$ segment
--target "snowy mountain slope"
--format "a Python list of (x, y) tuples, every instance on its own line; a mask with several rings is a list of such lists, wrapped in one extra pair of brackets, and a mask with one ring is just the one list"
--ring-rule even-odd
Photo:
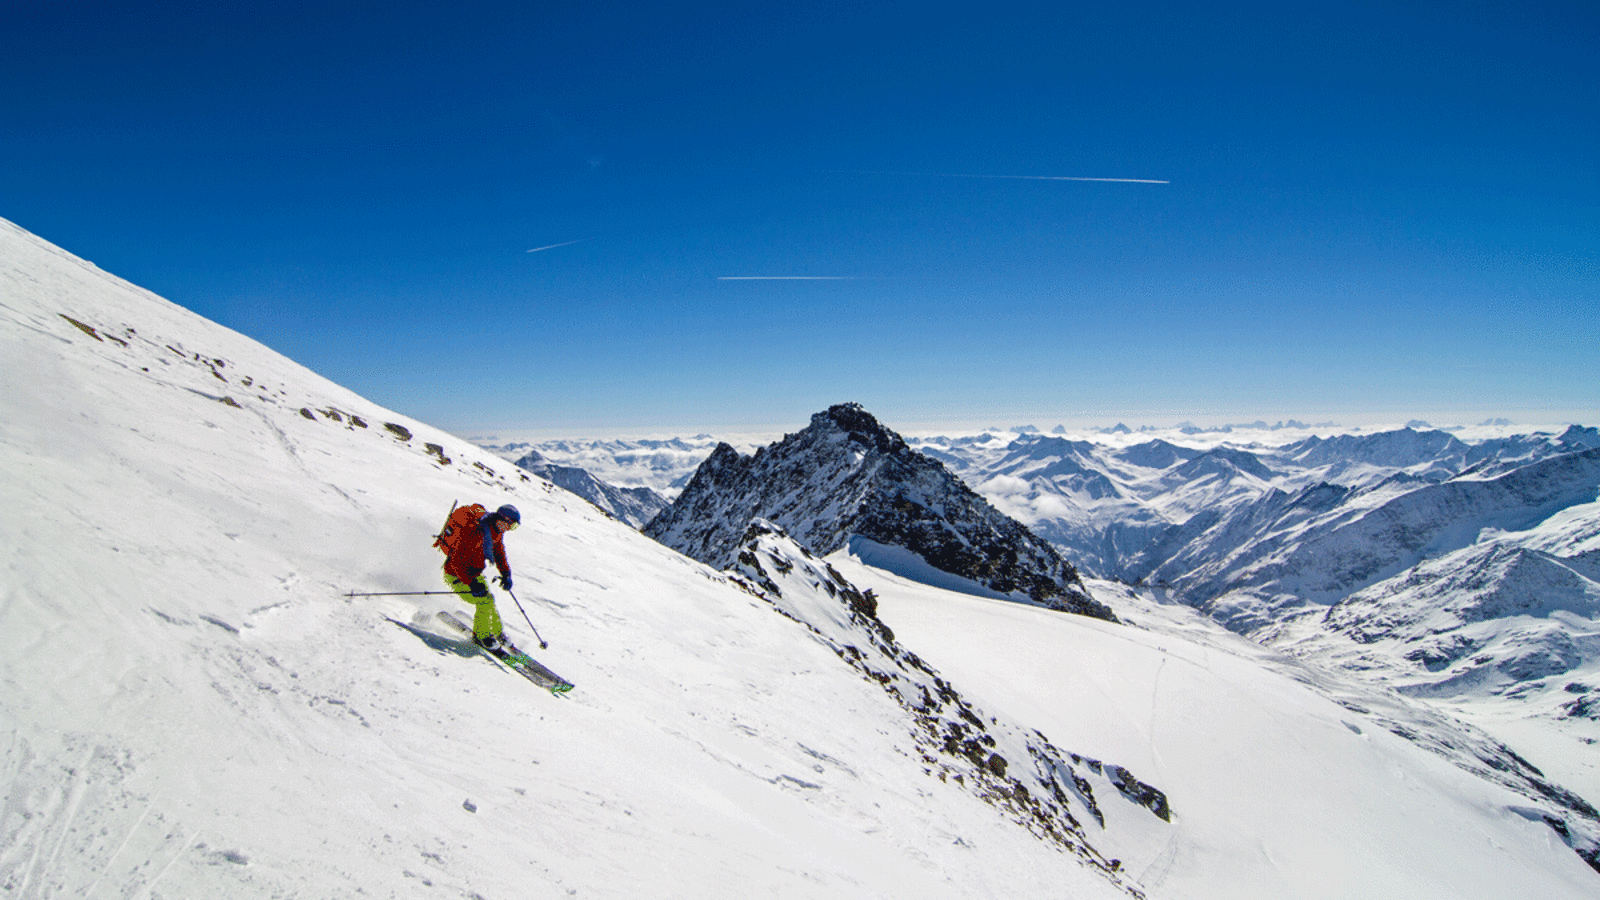
[[(1596, 876), (1543, 819), (1547, 814), (1585, 822), (1525, 785), (1520, 789), (1463, 767), (1478, 750), (1498, 760), (1491, 742), (1392, 692), (1357, 685), (1267, 650), (1200, 617), (1191, 609), (1112, 582), (1090, 582), (1134, 621), (1128, 628), (928, 588), (836, 554), (828, 560), (853, 582), (875, 592), (880, 616), (905, 647), (932, 660), (982, 708), (1040, 725), (1061, 746), (1124, 763), (1166, 790), (1174, 812), (1172, 828), (1145, 847), (1126, 850), (1122, 867), (1154, 897), (1280, 898), (1553, 896), (1593, 894)], [(1396, 733), (1407, 729), (1441, 735), (1461, 747), (1445, 756), (1442, 741), (1429, 744)], [(1127, 814), (1126, 805), (1106, 804), (1114, 813)]]
[[(1121, 566), (1145, 548), (1160, 530), (1217, 507), (1256, 499), (1270, 487), (1292, 493), (1322, 482), (1365, 490), (1382, 481), (1409, 482), (1413, 488), (1473, 470), (1486, 478), (1550, 455), (1600, 446), (1600, 431), (1574, 426), (1561, 435), (1504, 435), (1466, 442), (1448, 433), (1407, 429), (1376, 434), (1316, 436), (1279, 446), (1217, 444), (1215, 435), (1184, 438), (1211, 442), (1191, 448), (1158, 438), (1132, 445), (1069, 440), (1054, 436), (985, 434), (951, 437), (907, 437), (911, 447), (944, 463), (998, 508), (1062, 548), (1083, 572), (1126, 578)], [(719, 441), (706, 434), (688, 438), (621, 440), (553, 440), (482, 445), (510, 462), (536, 451), (550, 464), (582, 468), (611, 485), (648, 486), (666, 497), (675, 497)], [(727, 442), (743, 453), (752, 453), (772, 440), (766, 436), (728, 436)], [(1239, 478), (1218, 463), (1227, 459), (1252, 478)], [(1212, 457), (1193, 472), (1180, 468), (1202, 456)]]
[[(1590, 429), (1572, 428), (1559, 437), (1504, 440), (1488, 451), (1451, 441), (1427, 441), (1456, 455), (1465, 472), (1435, 483), (1437, 459), (1421, 452), (1376, 456), (1372, 448), (1393, 439), (1403, 451), (1420, 443), (1399, 438), (1361, 443), (1366, 474), (1357, 486), (1318, 482), (1294, 492), (1274, 488), (1252, 502), (1201, 513), (1159, 535), (1123, 572), (1159, 584), (1233, 628), (1290, 653), (1435, 702), (1438, 709), (1485, 727), (1586, 798), (1600, 796), (1600, 768), (1586, 762), (1600, 736), (1591, 712), (1600, 695), (1600, 615), (1590, 601), (1594, 582), (1588, 563), (1600, 530), (1600, 455), (1587, 447)], [(1413, 464), (1414, 469), (1371, 478), (1383, 461)]]
[[(1463, 627), (1513, 616), (1547, 618), (1564, 614), (1584, 618), (1600, 617), (1600, 585), (1562, 558), (1507, 542), (1492, 542), (1423, 563), (1408, 574), (1402, 586), (1389, 581), (1341, 600), (1327, 614), (1328, 625), (1363, 643), (1394, 639), (1410, 643), (1428, 640), (1438, 646), (1440, 638)], [(1472, 651), (1471, 642), (1446, 641), (1454, 646), (1438, 654), (1425, 649), (1415, 654), (1416, 660), (1433, 670), (1454, 662)], [(1396, 599), (1402, 591), (1410, 596)]]
[(1194, 523), (1199, 516), (1220, 516), (1222, 511), (1247, 505), (1272, 490), (1275, 474), (1250, 452), (1225, 447), (1184, 451), (1161, 440), (1112, 453), (1094, 443), (1028, 436), (1011, 443), (1004, 453), (967, 467), (965, 475), (986, 498), (1061, 547), (1064, 553), (1087, 571), (1125, 576), (1145, 549), (1180, 523)]
[(1288, 619), (1261, 636), (1277, 648), (1424, 699), (1501, 737), (1583, 797), (1600, 797), (1600, 763), (1593, 748), (1600, 744), (1600, 574), (1594, 563), (1600, 556), (1600, 503), (1573, 507), (1530, 531), (1500, 534), (1421, 563), (1396, 576), (1348, 596), (1332, 606)]
[[(784, 582), (788, 613), (554, 488), (455, 438), (375, 406), (253, 343), (121, 282), (3, 222), (0, 226), (0, 464), (8, 473), (0, 503), (0, 883), (7, 897), (657, 896), (1115, 897), (1124, 889), (955, 780), (925, 772), (926, 725), (837, 651), (841, 609)], [(954, 689), (985, 717), (1012, 722), (996, 742), (1031, 728), (1058, 746), (1123, 764), (1171, 797), (1171, 824), (1089, 775), (1107, 827), (1079, 820), (1095, 853), (1122, 861), (1118, 878), (1154, 897), (1349, 896), (1355, 887), (1383, 896), (1585, 897), (1595, 877), (1539, 818), (1541, 807), (1350, 719), (1235, 651), (1226, 663), (1194, 624), (1156, 633), (944, 592), (840, 566), (853, 584), (876, 589), (882, 619)], [(433, 631), (433, 612), (457, 603), (452, 597), (345, 597), (349, 590), (438, 590), (438, 556), (427, 543), (452, 500), (517, 503), (525, 524), (507, 537), (520, 599), (552, 646), (540, 658), (580, 685), (567, 700), (552, 698)], [(951, 640), (943, 650), (915, 628), (938, 625)], [(513, 632), (527, 637), (514, 606), (501, 604)]]
[[(1088, 834), (1107, 827), (1102, 797), (1119, 794), (1168, 823), (1172, 813), (1164, 793), (1134, 776), (1126, 767), (1094, 761), (1055, 748), (1043, 734), (977, 709), (922, 659), (904, 649), (877, 615), (875, 595), (858, 590), (829, 564), (816, 557), (771, 523), (756, 519), (731, 571), (750, 589), (808, 627), (855, 668), (882, 686), (923, 728), (921, 759), (938, 778), (964, 784), (1043, 839), (1079, 856), (1116, 879), (1121, 860), (1107, 860), (1092, 848)], [(1153, 831), (1145, 820), (1143, 832)]]
[[(1003, 465), (1003, 459), (1042, 456), (1049, 441), (1023, 436), (1002, 450), (976, 441), (951, 442), (948, 455), (966, 460), (962, 470), (993, 501), (1053, 540), (1088, 569), (1154, 584), (1253, 638), (1372, 689), (1393, 689), (1427, 704), (1438, 716), (1401, 729), (1450, 756), (1455, 746), (1479, 749), (1457, 760), (1469, 769), (1516, 774), (1586, 799), (1600, 797), (1600, 639), (1600, 619), (1592, 603), (1600, 526), (1596, 429), (1573, 426), (1558, 434), (1505, 435), (1471, 443), (1442, 432), (1408, 430), (1314, 438), (1279, 447), (1184, 447), (1158, 440), (1124, 448), (1072, 442), (1075, 466), (1104, 476), (1114, 491), (1086, 492)], [(1464, 720), (1494, 737), (1451, 736)], [(1246, 477), (1234, 477), (1219, 463), (1201, 467), (1217, 451)]]
[[(910, 442), (975, 484), (996, 507), (1027, 523), (1087, 567), (1148, 580), (1308, 665), (1332, 669), (1366, 689), (1395, 689), (1430, 706), (1433, 714), (1396, 727), (1443, 754), (1468, 745), (1478, 750), (1455, 758), (1464, 767), (1518, 778), (1535, 793), (1600, 798), (1600, 678), (1594, 653), (1600, 622), (1586, 603), (1599, 554), (1600, 518), (1590, 500), (1599, 489), (1587, 452), (1600, 445), (1597, 429), (1573, 426), (1560, 433), (1505, 435), (1474, 441), (1416, 429), (1309, 439), (1279, 447), (1184, 446), (1160, 440), (1122, 446), (1028, 435), (922, 439)], [(853, 541), (851, 550), (876, 565), (907, 570), (890, 549)], [(1495, 736), (1455, 734), (1465, 720)]]
[(1318, 476), (1324, 480), (1348, 482), (1339, 476), (1363, 466), (1375, 469), (1395, 469), (1408, 470), (1423, 467), (1427, 470), (1442, 470), (1453, 474), (1465, 468), (1470, 449), (1468, 445), (1446, 432), (1408, 428), (1395, 431), (1363, 435), (1336, 435), (1325, 439), (1314, 436), (1281, 449), (1280, 455), (1304, 468), (1319, 469)]
[(810, 426), (745, 458), (725, 443), (714, 450), (673, 504), (644, 529), (644, 533), (692, 557), (721, 568), (731, 563), (752, 518), (766, 518), (779, 525), (812, 551), (825, 555), (856, 539), (906, 549), (936, 570), (965, 578), (992, 591), (1059, 610), (1114, 619), (1112, 611), (1089, 596), (1073, 567), (1049, 544), (991, 506), (935, 460), (917, 452), (857, 404), (840, 404), (813, 415)]
[[(1271, 639), (1309, 603), (1316, 615), (1354, 593), (1383, 583), (1398, 609), (1418, 601), (1398, 599), (1401, 585), (1438, 581), (1440, 592), (1460, 589), (1457, 579), (1440, 580), (1447, 569), (1464, 564), (1452, 554), (1505, 534), (1518, 535), (1508, 547), (1560, 557), (1557, 567), (1577, 566), (1593, 529), (1583, 511), (1600, 491), (1596, 430), (1573, 426), (1560, 435), (1520, 435), (1469, 444), (1442, 432), (1403, 431), (1309, 439), (1279, 448), (1184, 448), (1160, 441), (1119, 449), (1057, 439), (1020, 438), (1001, 453), (987, 447), (966, 471), (998, 504), (1029, 522), (1053, 503), (1059, 508), (1053, 521), (1033, 526), (1094, 566), (1127, 579), (1159, 583), (1238, 630)], [(1533, 673), (1533, 658), (1586, 660), (1590, 617), (1572, 619), (1543, 617), (1530, 635), (1491, 641), (1485, 634), (1519, 627), (1514, 621), (1473, 626), (1478, 636), (1467, 638), (1450, 623), (1436, 640), (1411, 632), (1400, 655), (1440, 662), (1451, 646), (1473, 654), (1475, 668)], [(1070, 450), (1075, 468), (1102, 476), (1112, 487), (1096, 495), (1063, 490), (1040, 470), (1015, 465), (1019, 458), (1047, 462)], [(1374, 610), (1372, 602), (1345, 606), (1340, 628), (1351, 634), (1364, 633), (1358, 610)], [(1583, 691), (1577, 688), (1560, 702), (1584, 707)], [(1339, 655), (1355, 666), (1361, 654), (1341, 650)], [(1466, 682), (1484, 688), (1490, 682), (1476, 676)], [(954, 455), (976, 445), (951, 445)]]
[[(4, 482), (4, 593), (0, 600), (0, 877), (7, 897), (92, 896), (506, 896), (547, 895), (744, 897), (769, 891), (791, 896), (1126, 896), (1118, 884), (1019, 826), (967, 788), (929, 775), (916, 751), (919, 728), (907, 711), (798, 623), (714, 573), (468, 444), (370, 404), (243, 338), (111, 277), (6, 223), (0, 226), (0, 333), (7, 386), (0, 435)], [(580, 685), (568, 700), (551, 698), (432, 630), (434, 610), (460, 605), (451, 597), (347, 597), (349, 591), (442, 589), (430, 537), (453, 500), (519, 504), (525, 525), (507, 537), (521, 600), (552, 645), (542, 660)], [(1108, 829), (1092, 836), (1096, 853), (1116, 857), (1118, 841)], [(506, 621), (519, 632), (520, 615), (505, 603)]]

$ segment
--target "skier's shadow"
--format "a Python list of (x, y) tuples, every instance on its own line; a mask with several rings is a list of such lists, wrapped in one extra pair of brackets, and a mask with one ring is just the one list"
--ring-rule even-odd
[(441, 636), (432, 632), (395, 619), (386, 617), (388, 621), (414, 635), (433, 651), (440, 653), (449, 653), (463, 658), (478, 656), (478, 649), (469, 643)]

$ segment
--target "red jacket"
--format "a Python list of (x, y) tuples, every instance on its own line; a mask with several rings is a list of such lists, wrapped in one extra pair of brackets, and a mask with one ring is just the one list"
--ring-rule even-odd
[(493, 562), (503, 577), (511, 574), (503, 543), (503, 536), (500, 530), (494, 526), (495, 513), (485, 513), (478, 521), (476, 530), (469, 530), (461, 534), (447, 554), (444, 571), (465, 583), (470, 583), (482, 575), (489, 562)]

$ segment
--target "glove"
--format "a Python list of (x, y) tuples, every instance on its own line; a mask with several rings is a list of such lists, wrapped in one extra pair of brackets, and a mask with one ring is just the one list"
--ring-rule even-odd
[(471, 587), (471, 592), (472, 596), (479, 598), (488, 596), (488, 588), (484, 581), (480, 578), (473, 580)]
[(501, 585), (505, 590), (510, 591), (512, 588), (512, 578), (510, 574), (505, 574), (499, 577), (499, 581)]

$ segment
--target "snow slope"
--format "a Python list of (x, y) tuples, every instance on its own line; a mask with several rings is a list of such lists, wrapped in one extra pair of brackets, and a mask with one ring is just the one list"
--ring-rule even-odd
[[(6, 897), (210, 897), (458, 896), (747, 897), (1020, 896), (1127, 896), (1114, 882), (1018, 826), (968, 790), (925, 774), (907, 712), (802, 626), (720, 576), (464, 442), (368, 403), (250, 341), (95, 269), (8, 224), (0, 225), (0, 325), (6, 384), (1, 436), (4, 578), (0, 614), (0, 891)], [(521, 601), (552, 645), (541, 659), (579, 685), (568, 699), (555, 699), (431, 631), (433, 611), (457, 602), (447, 597), (346, 598), (347, 591), (442, 589), (430, 537), (455, 499), (518, 504), (526, 524), (507, 538)], [(521, 616), (502, 603), (515, 632)]]
[(880, 616), (909, 649), (933, 659), (983, 707), (1025, 720), (1079, 751), (1121, 761), (1166, 789), (1174, 814), (1172, 831), (1123, 858), (1126, 870), (1154, 898), (1452, 898), (1593, 896), (1597, 879), (1543, 822), (1536, 800), (1468, 773), (1445, 757), (1395, 733), (1403, 725), (1435, 728), (1428, 713), (1375, 690), (1363, 693), (1223, 629), (1192, 610), (1110, 582), (1090, 581), (1091, 589), (1140, 626), (1122, 627), (924, 586), (877, 570), (841, 553), (829, 559), (849, 578), (880, 597)]
[[(940, 591), (863, 568), (843, 573), (875, 593), (897, 640), (962, 695), (1009, 747), (1037, 732), (1092, 780), (1106, 826), (1079, 815), (1087, 856), (1041, 839), (926, 741), (926, 725), (889, 688), (844, 658), (838, 610), (786, 579), (778, 602), (654, 543), (587, 504), (463, 441), (380, 408), (256, 344), (113, 277), (0, 221), (0, 467), (0, 841), (0, 897), (55, 897), (871, 897), (1246, 897), (1251, 896), (1592, 897), (1597, 877), (1540, 819), (1539, 804), (1395, 737), (1237, 646), (1190, 623), (1148, 631)], [(567, 699), (542, 693), (434, 629), (433, 612), (457, 603), (452, 597), (350, 597), (347, 592), (441, 589), (430, 537), (454, 500), (518, 504), (525, 524), (507, 538), (521, 602), (551, 645), (539, 658), (579, 686)], [(1115, 792), (1117, 772), (1088, 758), (1121, 764), (1169, 797), (1171, 823)], [(514, 605), (501, 604), (510, 628), (532, 647)], [(1111, 878), (1084, 858), (1121, 861)]]

